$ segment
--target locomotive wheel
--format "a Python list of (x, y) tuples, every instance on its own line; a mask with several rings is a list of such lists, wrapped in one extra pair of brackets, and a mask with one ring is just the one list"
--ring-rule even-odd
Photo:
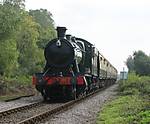
[(47, 101), (48, 99), (48, 98), (44, 89), (41, 93), (42, 96), (44, 101)]
[(43, 95), (44, 102), (45, 101), (47, 101), (48, 100), (46, 95)]

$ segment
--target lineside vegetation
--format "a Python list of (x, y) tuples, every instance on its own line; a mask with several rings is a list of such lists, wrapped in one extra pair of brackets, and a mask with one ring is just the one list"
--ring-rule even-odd
[(42, 71), (43, 65), (44, 67), (45, 61), (43, 55), (44, 46), (52, 39), (56, 37), (56, 34), (54, 26), (54, 21), (52, 18), (52, 14), (48, 11), (46, 9), (32, 10), (26, 11), (25, 8), (25, 0), (3, 0), (3, 2), (0, 2), (0, 95), (2, 95), (10, 91), (11, 92), (15, 92), (20, 87), (24, 86), (31, 85), (31, 76), (33, 73)]
[(128, 77), (128, 80), (124, 81), (119, 81), (119, 86), (118, 97), (114, 100), (111, 102), (106, 104), (103, 108), (101, 112), (101, 113), (98, 114), (97, 120), (97, 124), (150, 124), (150, 77), (146, 76), (139, 76), (134, 73), (130, 73)]

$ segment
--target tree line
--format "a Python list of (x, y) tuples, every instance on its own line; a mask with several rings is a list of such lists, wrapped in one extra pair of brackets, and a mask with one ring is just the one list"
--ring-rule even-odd
[(132, 56), (131, 55), (127, 58), (126, 63), (127, 66), (129, 70), (129, 72), (137, 72), (135, 73), (141, 76), (145, 76), (143, 75), (148, 76), (150, 76), (150, 56), (146, 55), (143, 51), (139, 50), (139, 51), (134, 52)]
[(43, 54), (43, 50), (45, 46), (49, 41), (55, 37), (56, 37), (56, 33), (54, 27), (54, 21), (52, 17), (52, 15), (48, 10), (44, 9), (32, 10), (26, 11), (25, 8), (25, 0), (3, 0), (3, 3), (0, 3), (0, 76), (12, 77), (22, 75), (31, 75), (36, 72), (41, 71), (43, 67), (45, 62)]

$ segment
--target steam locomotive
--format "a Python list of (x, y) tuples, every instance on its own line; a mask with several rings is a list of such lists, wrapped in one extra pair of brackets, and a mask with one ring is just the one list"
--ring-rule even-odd
[(116, 81), (117, 77), (117, 71), (105, 57), (101, 54), (99, 52), (95, 47), (94, 45), (87, 41), (81, 38), (78, 38), (71, 35), (66, 35), (66, 27), (57, 27), (57, 38), (50, 41), (46, 46), (44, 51), (44, 55), (46, 60), (46, 64), (43, 73), (37, 73), (33, 75), (33, 85), (35, 85), (36, 89), (41, 93), (44, 99), (44, 100), (60, 98), (75, 99), (81, 95), (85, 95), (90, 92), (97, 89), (98, 88), (105, 87), (112, 84)]

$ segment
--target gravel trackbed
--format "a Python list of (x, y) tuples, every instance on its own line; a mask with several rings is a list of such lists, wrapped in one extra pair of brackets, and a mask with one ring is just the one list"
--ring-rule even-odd
[(40, 123), (45, 124), (95, 124), (96, 122), (96, 118), (97, 114), (100, 110), (104, 104), (113, 98), (114, 98), (117, 92), (117, 88), (118, 84), (116, 84), (108, 88), (103, 91), (100, 92), (95, 96), (91, 98), (87, 99), (81, 103), (76, 105), (72, 108), (68, 110), (55, 115), (48, 119), (44, 122), (40, 122)]

